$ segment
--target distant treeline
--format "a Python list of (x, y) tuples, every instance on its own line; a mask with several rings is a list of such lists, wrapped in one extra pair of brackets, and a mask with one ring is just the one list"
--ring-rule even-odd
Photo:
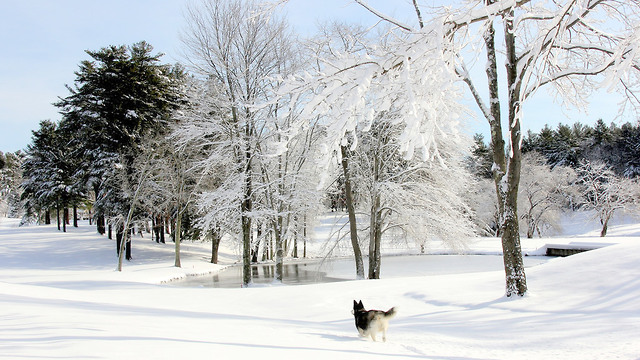
[[(597, 161), (603, 162), (607, 165), (618, 175), (630, 178), (634, 178), (640, 175), (640, 125), (628, 123), (621, 125), (612, 122), (609, 126), (601, 119), (593, 126), (585, 125), (578, 122), (571, 125), (560, 124), (553, 128), (547, 125), (537, 133), (530, 131), (524, 137), (522, 147), (523, 154), (528, 152), (535, 151), (543, 155), (551, 167), (562, 166), (577, 168), (582, 160)], [(475, 171), (479, 176), (490, 177), (491, 161), (490, 145), (484, 144), (484, 137), (480, 134), (476, 134), (473, 152), (476, 157), (481, 159), (480, 164)]]

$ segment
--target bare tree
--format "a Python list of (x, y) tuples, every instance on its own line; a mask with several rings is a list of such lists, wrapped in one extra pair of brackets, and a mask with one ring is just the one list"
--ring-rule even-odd
[(597, 162), (583, 161), (578, 171), (579, 175), (579, 182), (583, 188), (584, 203), (587, 208), (595, 211), (602, 225), (601, 237), (606, 236), (609, 223), (615, 212), (625, 209), (635, 202), (639, 192), (638, 189), (637, 181), (616, 176), (612, 170), (602, 162)]
[(570, 167), (558, 166), (552, 169), (546, 164), (546, 159), (536, 152), (529, 152), (523, 156), (522, 165), (522, 177), (520, 186), (519, 205), (523, 227), (526, 231), (527, 238), (532, 238), (535, 232), (542, 237), (542, 228), (555, 226), (558, 216), (566, 202), (567, 196), (575, 182), (575, 173)]
[(255, 1), (249, 0), (203, 0), (196, 6), (189, 6), (186, 11), (187, 25), (183, 39), (188, 53), (187, 58), (193, 69), (213, 83), (211, 95), (215, 100), (221, 112), (215, 115), (217, 123), (225, 142), (222, 146), (228, 150), (230, 156), (234, 161), (236, 171), (235, 178), (237, 186), (234, 190), (240, 191), (237, 201), (242, 232), (243, 284), (248, 285), (251, 281), (251, 238), (255, 191), (254, 182), (259, 173), (256, 172), (256, 155), (261, 151), (258, 147), (265, 135), (267, 119), (271, 116), (268, 109), (255, 107), (258, 103), (266, 101), (265, 97), (271, 77), (278, 74), (287, 44), (286, 24), (282, 19), (259, 12)]

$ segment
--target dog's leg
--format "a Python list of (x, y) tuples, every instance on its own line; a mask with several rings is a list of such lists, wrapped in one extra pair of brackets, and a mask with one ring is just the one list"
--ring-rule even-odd
[(376, 341), (375, 335), (375, 331), (371, 331), (370, 334), (371, 337), (374, 342)]

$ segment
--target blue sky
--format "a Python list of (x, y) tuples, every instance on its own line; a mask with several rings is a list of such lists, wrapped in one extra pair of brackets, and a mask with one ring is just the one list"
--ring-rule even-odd
[[(7, 152), (23, 149), (31, 142), (31, 131), (37, 129), (40, 121), (47, 119), (58, 121), (60, 117), (52, 103), (69, 94), (64, 84), (72, 85), (79, 62), (88, 58), (84, 50), (96, 50), (109, 45), (128, 45), (144, 40), (153, 45), (156, 51), (164, 53), (163, 62), (172, 63), (181, 61), (180, 31), (184, 28), (183, 8), (190, 0), (23, 0), (19, 1), (4, 1), (0, 13), (0, 151)], [(350, 0), (290, 0), (285, 8), (289, 21), (299, 32), (307, 34), (313, 32), (318, 22), (334, 19), (357, 21), (367, 24), (375, 24), (376, 18)], [(578, 120), (584, 123), (594, 123), (599, 117), (610, 123), (617, 111), (615, 101), (610, 97), (603, 95), (595, 97), (588, 116), (572, 112), (566, 115), (543, 94), (534, 99), (525, 109), (528, 128), (538, 130), (543, 124), (572, 123)], [(410, 0), (370, 0), (371, 4), (402, 19), (411, 18)], [(484, 132), (488, 127), (480, 120), (472, 125), (472, 132)], [(428, 5), (434, 5), (437, 0), (427, 0)]]

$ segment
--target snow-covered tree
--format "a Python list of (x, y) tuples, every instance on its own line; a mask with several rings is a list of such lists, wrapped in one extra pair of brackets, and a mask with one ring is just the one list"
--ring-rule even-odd
[(197, 183), (193, 190), (196, 197), (194, 206), (197, 217), (195, 224), (212, 242), (212, 263), (217, 263), (218, 247), (224, 235), (229, 235), (233, 238), (242, 237), (240, 205), (242, 193), (241, 182), (233, 154), (234, 150), (231, 124), (225, 120), (228, 116), (222, 102), (217, 100), (219, 92), (215, 82), (192, 79), (190, 82), (187, 102), (174, 116), (177, 122), (169, 137), (173, 144), (172, 151), (189, 154), (185, 160), (192, 164), (190, 170)]
[(478, 233), (488, 236), (500, 236), (498, 206), (495, 194), (495, 185), (492, 179), (476, 178), (474, 183), (469, 187), (467, 196), (468, 203), (472, 210), (472, 217)]
[(570, 167), (558, 166), (551, 169), (543, 156), (535, 152), (530, 152), (522, 156), (522, 175), (519, 198), (519, 211), (521, 219), (522, 229), (526, 229), (526, 238), (532, 238), (535, 232), (542, 236), (543, 229), (557, 226), (557, 220), (568, 198), (576, 179), (574, 171)]
[[(412, 220), (416, 224), (433, 223), (417, 216), (421, 208), (424, 217), (437, 216), (438, 210), (443, 214), (448, 209), (437, 209), (436, 203), (426, 204), (434, 198), (423, 196), (411, 202), (406, 201), (410, 196), (427, 190), (420, 185), (441, 186), (438, 168), (442, 170), (456, 168), (458, 160), (445, 148), (459, 141), (458, 126), (463, 112), (457, 101), (462, 94), (455, 84), (454, 52), (448, 50), (451, 43), (444, 44), (438, 37), (413, 37), (400, 33), (387, 36), (383, 34), (374, 42), (363, 33), (353, 32), (338, 35), (337, 46), (323, 45), (324, 51), (318, 51), (315, 60), (316, 68), (289, 80), (289, 86), (282, 91), (308, 100), (300, 119), (321, 116), (327, 135), (327, 143), (323, 155), (325, 169), (337, 157), (349, 171), (345, 171), (346, 202), (349, 211), (349, 186), (355, 153), (365, 143), (364, 139), (375, 133), (376, 119), (394, 114), (388, 118), (391, 131), (386, 135), (387, 139), (379, 144), (389, 150), (374, 156), (375, 146), (371, 146), (372, 154), (363, 149), (364, 159), (371, 155), (371, 164), (388, 156), (396, 157), (388, 165), (399, 171), (395, 178), (399, 183), (388, 180), (395, 176), (387, 173), (378, 181), (379, 171), (370, 172), (373, 186), (364, 191), (375, 190), (369, 204), (368, 218), (374, 220), (370, 230), (370, 252), (375, 263), (371, 270), (374, 278), (379, 275), (379, 242), (385, 222), (392, 218), (386, 215), (395, 213), (382, 205), (381, 191), (388, 184), (385, 194), (395, 192), (405, 200), (407, 218), (394, 220), (395, 225)], [(415, 165), (417, 178), (411, 178), (410, 172), (396, 167), (411, 160), (423, 165)], [(356, 219), (351, 215), (350, 222), (353, 237)], [(433, 236), (443, 235), (438, 226), (437, 231), (430, 230)], [(374, 136), (367, 139), (370, 145), (376, 141)], [(403, 188), (403, 180), (414, 185)], [(388, 202), (391, 209), (399, 204)], [(456, 207), (459, 203), (454, 201), (452, 207)], [(416, 205), (411, 211), (407, 208)]]
[[(310, 61), (312, 70), (321, 73), (324, 69), (324, 61), (338, 60), (346, 54), (353, 56), (361, 55), (366, 56), (369, 46), (370, 39), (365, 39), (367, 30), (357, 26), (334, 22), (320, 28), (321, 34), (315, 38), (310, 40), (308, 45), (313, 55), (311, 59), (323, 59), (323, 61)], [(342, 172), (339, 178), (343, 184), (339, 192), (343, 195), (343, 202), (348, 218), (349, 234), (356, 270), (356, 276), (359, 280), (365, 278), (364, 262), (358, 234), (358, 229), (353, 178), (354, 166), (351, 159), (354, 155), (355, 132), (351, 131), (344, 134), (345, 140), (339, 145), (339, 160)], [(315, 116), (325, 121), (325, 115), (321, 113)], [(313, 94), (314, 89), (309, 89), (309, 95)], [(325, 149), (325, 158), (327, 155), (327, 149)], [(328, 141), (333, 141), (330, 136)], [(314, 117), (310, 113), (308, 117)]]
[(265, 140), (271, 133), (269, 119), (274, 116), (274, 108), (270, 106), (259, 108), (255, 105), (268, 101), (267, 96), (272, 88), (273, 77), (281, 71), (290, 47), (286, 22), (281, 19), (258, 12), (257, 2), (249, 0), (204, 0), (187, 8), (187, 25), (184, 38), (189, 63), (193, 69), (210, 83), (208, 95), (212, 98), (216, 111), (204, 116), (198, 125), (204, 132), (200, 138), (213, 137), (219, 142), (211, 152), (210, 167), (216, 166), (221, 157), (231, 159), (234, 169), (213, 193), (203, 195), (201, 200), (209, 202), (208, 207), (217, 213), (221, 206), (215, 203), (226, 196), (225, 207), (237, 205), (242, 237), (243, 284), (251, 283), (251, 242), (255, 203), (257, 193), (255, 184), (260, 175), (258, 158)]
[(182, 239), (189, 229), (190, 222), (185, 223), (192, 211), (198, 180), (193, 163), (197, 158), (189, 147), (176, 147), (173, 139), (163, 132), (153, 136), (149, 136), (141, 148), (142, 152), (136, 157), (135, 169), (146, 169), (146, 174), (141, 175), (145, 178), (139, 195), (141, 207), (157, 221), (161, 218), (170, 217), (172, 224), (172, 231), (175, 248), (175, 267), (181, 267), (181, 259), (180, 252)]
[[(336, 64), (334, 74), (360, 74), (357, 81), (348, 81), (343, 75), (341, 83), (326, 84), (328, 91), (344, 88), (363, 89), (369, 87), (373, 79), (400, 69), (416, 71), (417, 66), (411, 63), (427, 58), (433, 61), (430, 67), (421, 67), (420, 79), (450, 79), (451, 68), (467, 86), (490, 127), (494, 165), (492, 169), (498, 200), (506, 279), (506, 296), (523, 295), (527, 290), (519, 234), (517, 206), (520, 179), (523, 105), (537, 90), (546, 85), (568, 104), (581, 105), (593, 89), (604, 87), (615, 88), (626, 94), (630, 104), (638, 105), (638, 98), (634, 96), (640, 85), (638, 74), (638, 57), (640, 5), (637, 1), (599, 0), (533, 1), (490, 0), (469, 2), (440, 9), (433, 19), (424, 20), (417, 1), (413, 1), (416, 17), (416, 25), (407, 24), (377, 11), (364, 0), (354, 0), (359, 4), (406, 34), (405, 41), (386, 57), (387, 61), (375, 71), (380, 62), (366, 57), (359, 62)], [(485, 78), (480, 80), (470, 65), (477, 63), (482, 51), (486, 54)], [(504, 58), (505, 68), (504, 83), (498, 76), (499, 55)], [(423, 85), (418, 89), (424, 94), (433, 89), (447, 89), (432, 83)], [(407, 137), (406, 150), (427, 144), (411, 141), (412, 137)], [(361, 73), (365, 68), (369, 69), (371, 76)], [(336, 92), (342, 97), (348, 99), (343, 92)], [(501, 116), (504, 108), (507, 112), (506, 116)], [(480, 86), (486, 86), (486, 91), (481, 91)]]
[(109, 46), (96, 51), (86, 51), (92, 60), (81, 61), (73, 86), (67, 86), (70, 94), (54, 104), (60, 108), (64, 123), (74, 130), (75, 137), (69, 140), (75, 142), (74, 148), (79, 149), (72, 156), (81, 159), (82, 166), (78, 174), (82, 179), (83, 184), (94, 191), (96, 200), (95, 209), (98, 216), (97, 226), (100, 233), (105, 233), (103, 216), (126, 217), (128, 211), (120, 205), (127, 203), (120, 196), (123, 192), (118, 187), (121, 182), (115, 181), (116, 168), (121, 167), (131, 176), (134, 172), (133, 161), (144, 136), (165, 126), (169, 115), (179, 104), (183, 73), (181, 68), (160, 64), (161, 54), (152, 54), (154, 47), (143, 41), (130, 46)]
[[(82, 194), (77, 191), (74, 176), (76, 169), (74, 160), (69, 158), (65, 147), (66, 139), (56, 123), (46, 120), (40, 122), (40, 129), (33, 131), (32, 143), (27, 147), (26, 158), (22, 165), (23, 169), (23, 198), (26, 199), (27, 217), (31, 212), (48, 211), (55, 208), (58, 221), (58, 228), (66, 232), (68, 209)], [(61, 210), (64, 214), (61, 219)]]
[(584, 203), (587, 208), (595, 211), (602, 225), (601, 236), (606, 236), (609, 222), (616, 211), (620, 211), (628, 208), (637, 201), (639, 190), (637, 181), (616, 176), (610, 167), (601, 162), (597, 162), (583, 161), (578, 171), (578, 180), (583, 189), (583, 193)]
[(19, 218), (23, 216), (25, 210), (23, 201), (21, 199), (23, 191), (21, 184), (23, 180), (22, 173), (22, 165), (25, 155), (21, 150), (14, 153), (9, 152), (4, 154), (0, 151), (0, 216), (6, 216), (14, 218)]
[(470, 177), (462, 163), (465, 147), (462, 142), (456, 142), (451, 138), (438, 141), (439, 154), (446, 166), (436, 165), (417, 158), (405, 159), (399, 149), (400, 145), (398, 138), (402, 131), (402, 125), (396, 123), (400, 114), (391, 112), (376, 117), (368, 131), (359, 134), (359, 143), (351, 160), (353, 167), (353, 181), (358, 197), (357, 207), (361, 212), (360, 218), (368, 223), (360, 225), (368, 230), (369, 258), (369, 279), (376, 279), (380, 277), (381, 265), (381, 246), (384, 235), (391, 239), (397, 236), (414, 242), (424, 249), (429, 240), (436, 239), (444, 241), (454, 248), (463, 248), (466, 240), (474, 236), (470, 219), (470, 212), (463, 196), (470, 184)]

